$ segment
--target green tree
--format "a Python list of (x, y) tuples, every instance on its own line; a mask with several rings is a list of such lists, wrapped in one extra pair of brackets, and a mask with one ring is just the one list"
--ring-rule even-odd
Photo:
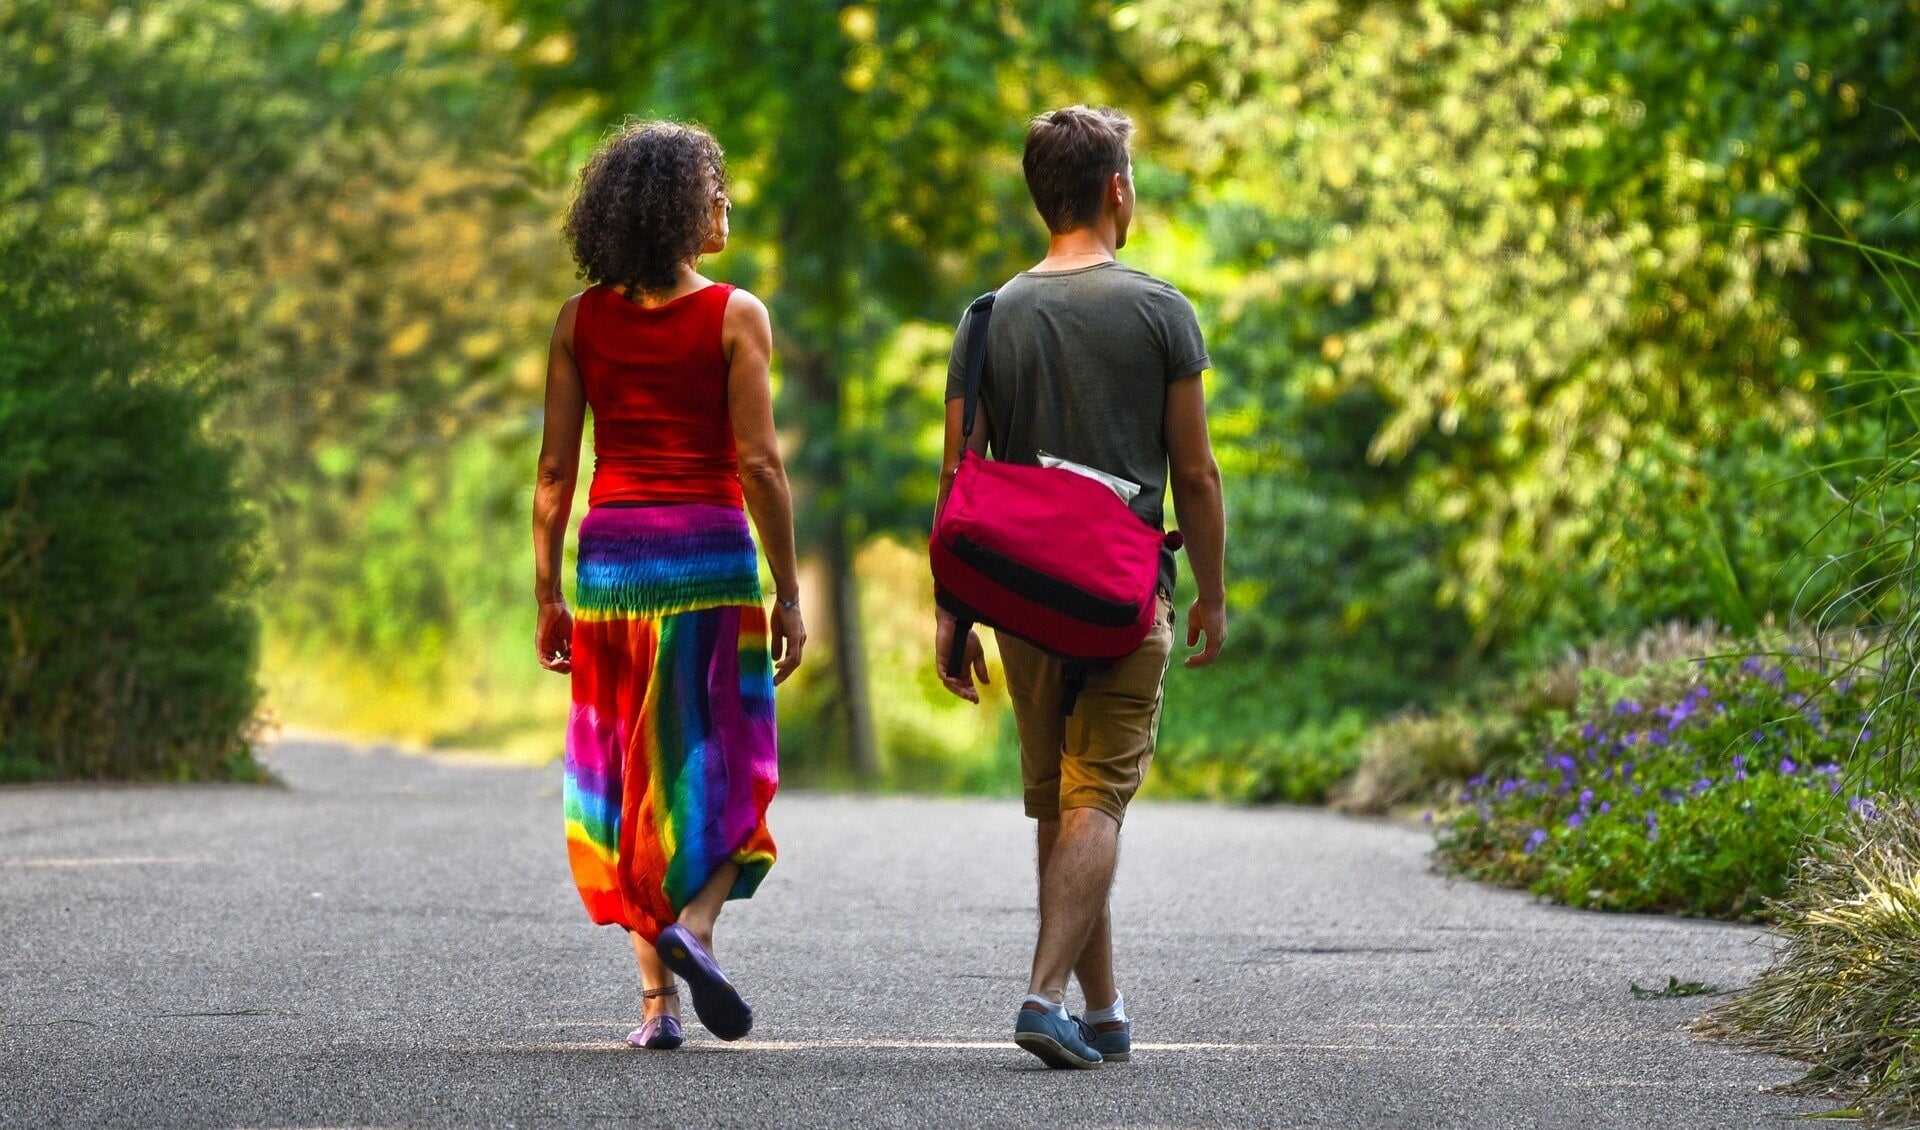
[[(1230, 213), (1254, 248), (1218, 302), (1225, 335), (1279, 320), (1255, 402), (1378, 406), (1367, 453), (1391, 482), (1389, 507), (1441, 534), (1436, 603), (1462, 610), (1483, 645), (1506, 647), (1548, 625), (1573, 635), (1619, 626), (1622, 584), (1687, 597), (1639, 615), (1700, 615), (1725, 608), (1703, 586), (1639, 585), (1648, 567), (1698, 573), (1710, 566), (1645, 544), (1718, 494), (1709, 474), (1730, 475), (1735, 498), (1804, 454), (1830, 383), (1850, 347), (1894, 323), (1860, 256), (1810, 240), (1805, 232), (1863, 230), (1911, 247), (1916, 220), (1901, 191), (1914, 150), (1896, 114), (1871, 108), (1915, 88), (1916, 15), (1905, 0), (1867, 0), (1819, 10), (1765, 0), (1617, 5), (1591, 0), (1426, 1), (1414, 3), (1139, 4), (1134, 32), (1141, 53), (1202, 76), (1184, 87), (1165, 117), (1216, 215)], [(1796, 538), (1778, 531), (1767, 540), (1789, 553)], [(1736, 457), (1760, 443), (1757, 463)]]

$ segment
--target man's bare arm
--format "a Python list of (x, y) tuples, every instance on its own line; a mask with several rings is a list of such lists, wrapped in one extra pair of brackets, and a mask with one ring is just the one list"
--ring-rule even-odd
[(1215, 661), (1227, 636), (1224, 571), (1226, 526), (1221, 475), (1210, 445), (1203, 382), (1197, 374), (1166, 386), (1165, 437), (1169, 457), (1171, 486), (1176, 513), (1199, 594), (1189, 613), (1187, 646), (1195, 649), (1205, 637), (1205, 647), (1185, 660), (1187, 667), (1202, 667)]

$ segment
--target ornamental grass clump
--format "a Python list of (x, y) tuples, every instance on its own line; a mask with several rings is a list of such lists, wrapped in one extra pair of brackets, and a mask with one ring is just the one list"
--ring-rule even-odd
[(1814, 1067), (1788, 1090), (1834, 1099), (1877, 1121), (1920, 1123), (1920, 811), (1909, 801), (1862, 803), (1832, 839), (1820, 841), (1801, 865), (1790, 892), (1773, 909), (1780, 946), (1775, 964), (1735, 998), (1695, 1021), (1695, 1030), (1748, 1048), (1810, 1062)]
[(1662, 912), (1739, 919), (1764, 918), (1771, 901), (1783, 895), (1806, 836), (1845, 817), (1865, 771), (1849, 771), (1849, 757), (1873, 738), (1867, 719), (1873, 695), (1861, 680), (1836, 677), (1834, 664), (1809, 653), (1763, 658), (1723, 658), (1657, 666), (1622, 680), (1596, 671), (1586, 682), (1574, 711), (1549, 728), (1535, 758), (1510, 772), (1472, 779), (1458, 797), (1460, 807), (1442, 824), (1437, 853), (1443, 864), (1472, 877), (1527, 889), (1569, 905), (1609, 910)]

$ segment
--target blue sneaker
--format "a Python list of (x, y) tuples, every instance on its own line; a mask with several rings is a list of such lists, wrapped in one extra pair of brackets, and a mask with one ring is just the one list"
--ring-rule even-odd
[(1102, 1062), (1102, 1055), (1084, 1039), (1080, 1024), (1074, 1019), (1024, 1004), (1017, 1014), (1014, 1039), (1017, 1045), (1038, 1057), (1050, 1068), (1063, 1069), (1095, 1068)]
[(1130, 1036), (1130, 1021), (1107, 1021), (1092, 1023), (1080, 1017), (1073, 1017), (1081, 1031), (1082, 1039), (1100, 1053), (1103, 1062), (1130, 1062), (1131, 1041)]

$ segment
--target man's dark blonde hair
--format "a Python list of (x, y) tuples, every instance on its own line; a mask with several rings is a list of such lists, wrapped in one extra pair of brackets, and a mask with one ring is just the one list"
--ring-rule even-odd
[(1076, 105), (1043, 113), (1030, 121), (1023, 157), (1023, 167), (1031, 198), (1050, 231), (1058, 233), (1088, 226), (1099, 217), (1106, 187), (1112, 176), (1128, 168), (1128, 144), (1134, 127), (1130, 118), (1117, 110)]

